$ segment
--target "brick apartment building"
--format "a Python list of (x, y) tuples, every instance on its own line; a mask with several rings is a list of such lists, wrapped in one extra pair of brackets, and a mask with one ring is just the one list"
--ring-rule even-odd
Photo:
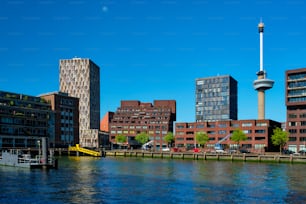
[[(175, 146), (179, 148), (185, 148), (189, 149), (193, 148), (196, 144), (195, 137), (197, 132), (203, 132), (207, 133), (209, 137), (209, 141), (206, 145), (207, 150), (213, 150), (216, 143), (237, 129), (241, 130), (246, 134), (248, 139), (246, 141), (240, 142), (240, 147), (247, 149), (253, 152), (273, 151), (278, 148), (272, 145), (270, 138), (273, 133), (273, 129), (277, 127), (281, 127), (281, 123), (271, 120), (230, 120), (226, 121), (204, 122), (180, 123), (176, 123), (175, 128)], [(237, 149), (237, 144), (229, 139), (227, 139), (220, 144), (223, 146), (229, 148)]]
[(110, 129), (110, 141), (115, 144), (115, 139), (116, 135), (122, 134), (128, 137), (128, 147), (139, 146), (135, 139), (135, 136), (140, 133), (143, 132), (147, 133), (154, 142), (153, 149), (158, 150), (167, 143), (163, 141), (163, 137), (169, 132), (173, 132), (173, 123), (176, 119), (176, 100), (155, 100), (153, 104), (151, 103), (145, 103), (135, 100), (130, 101), (121, 101), (121, 105), (116, 111), (113, 116), (109, 125)]
[(68, 93), (56, 92), (51, 93), (43, 94), (39, 96), (44, 99), (51, 104), (51, 107), (54, 112), (55, 123), (54, 124), (54, 139), (55, 137), (54, 146), (57, 147), (68, 147), (68, 145), (74, 145), (79, 143), (79, 99), (75, 97), (68, 96)]
[(286, 128), (289, 133), (288, 149), (297, 152), (301, 150), (306, 150), (306, 145), (305, 147), (306, 139), (306, 68), (297, 69), (291, 70), (286, 71), (286, 77), (285, 81), (286, 107), (287, 108), (286, 113), (287, 117)]

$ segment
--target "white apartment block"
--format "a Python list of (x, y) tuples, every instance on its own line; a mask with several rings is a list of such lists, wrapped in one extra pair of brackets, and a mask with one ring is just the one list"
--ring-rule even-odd
[(71, 96), (79, 98), (79, 126), (80, 136), (79, 140), (81, 146), (86, 147), (99, 147), (99, 139), (100, 111), (100, 68), (94, 63), (89, 59), (74, 58), (70, 59), (60, 60), (60, 91), (68, 93), (70, 97)]

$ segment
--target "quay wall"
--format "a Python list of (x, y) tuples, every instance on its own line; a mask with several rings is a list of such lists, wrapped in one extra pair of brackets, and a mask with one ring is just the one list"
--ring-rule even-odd
[(289, 163), (306, 163), (306, 156), (285, 155), (273, 154), (245, 154), (247, 153), (239, 154), (236, 153), (232, 154), (228, 154), (206, 153), (202, 153), (180, 152), (163, 152), (129, 151), (106, 151), (104, 156), (121, 157), (131, 157), (154, 158), (177, 159), (205, 160), (235, 161), (256, 162), (266, 162)]

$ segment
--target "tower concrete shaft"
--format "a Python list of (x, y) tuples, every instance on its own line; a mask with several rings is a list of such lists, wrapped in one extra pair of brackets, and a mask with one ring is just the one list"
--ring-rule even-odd
[(264, 25), (261, 21), (258, 25), (258, 29), (260, 37), (260, 69), (257, 73), (258, 78), (253, 83), (254, 88), (257, 92), (258, 90), (258, 119), (265, 119), (265, 90), (267, 90), (273, 87), (274, 81), (266, 78), (266, 73), (263, 67), (263, 39)]
[[(258, 119), (261, 120), (265, 119), (265, 91), (263, 90), (258, 90)], [(258, 80), (260, 80), (264, 78), (263, 75), (259, 75), (258, 78)]]

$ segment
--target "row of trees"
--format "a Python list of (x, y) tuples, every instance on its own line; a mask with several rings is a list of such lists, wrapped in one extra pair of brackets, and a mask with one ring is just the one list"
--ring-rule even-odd
[[(289, 133), (277, 127), (273, 130), (273, 134), (271, 138), (272, 142), (273, 145), (281, 147), (280, 148), (280, 153), (288, 141), (289, 137)], [(243, 141), (247, 140), (247, 136), (246, 135), (242, 130), (238, 129), (233, 132), (231, 137), (229, 138), (233, 141), (239, 146), (241, 141)], [(195, 137), (196, 143), (200, 145), (201, 147), (205, 147), (205, 145), (209, 140), (207, 133), (203, 132), (197, 132)], [(135, 140), (141, 144), (142, 145), (149, 141), (149, 136), (147, 133), (143, 132), (137, 135), (136, 134)], [(172, 132), (170, 132), (164, 137), (164, 141), (168, 143), (168, 146), (173, 144), (175, 140), (174, 136)], [(121, 143), (126, 143), (127, 141), (127, 137), (121, 134), (120, 134), (115, 137), (116, 142), (120, 144)]]

